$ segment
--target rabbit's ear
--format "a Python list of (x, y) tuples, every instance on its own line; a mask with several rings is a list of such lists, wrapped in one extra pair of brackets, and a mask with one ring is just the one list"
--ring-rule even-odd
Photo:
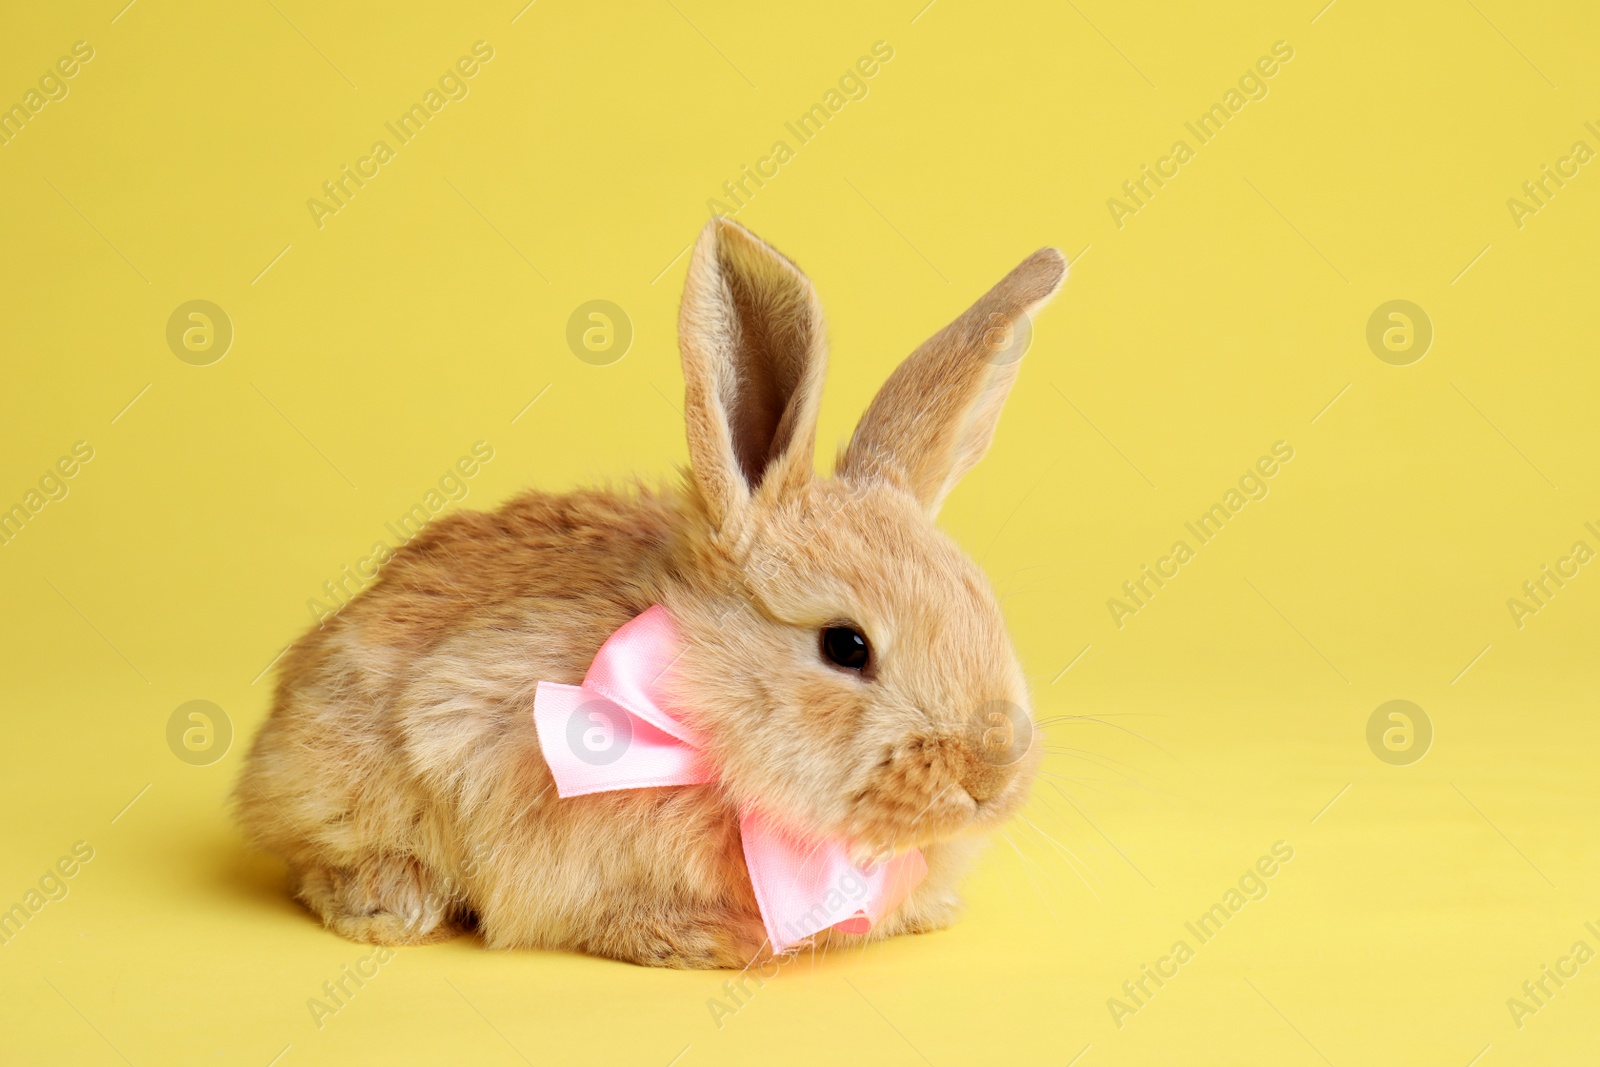
[(686, 385), (685, 410), (693, 475), (719, 528), (758, 492), (777, 497), (805, 484), (812, 477), (817, 408), (826, 361), (825, 327), (820, 305), (811, 284), (793, 263), (741, 226), (725, 218), (715, 218), (704, 228), (694, 248), (679, 317), (679, 338)]
[(864, 414), (838, 466), (838, 474), (846, 479), (886, 480), (911, 492), (931, 516), (958, 479), (982, 457), (989, 445), (1004, 402), (1016, 378), (1031, 329), (1031, 318), (1055, 293), (1066, 275), (1067, 263), (1058, 249), (1042, 248), (1020, 264), (957, 319), (926, 341), (894, 371)]

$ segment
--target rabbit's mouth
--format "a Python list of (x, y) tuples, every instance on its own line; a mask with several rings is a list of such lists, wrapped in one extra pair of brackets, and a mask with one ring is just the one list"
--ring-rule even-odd
[(904, 850), (992, 827), (1013, 814), (1025, 799), (1037, 760), (1030, 751), (1017, 760), (1002, 762), (961, 738), (942, 737), (910, 741), (890, 752), (874, 767), (868, 783), (848, 796), (849, 814), (846, 836), (871, 847)]

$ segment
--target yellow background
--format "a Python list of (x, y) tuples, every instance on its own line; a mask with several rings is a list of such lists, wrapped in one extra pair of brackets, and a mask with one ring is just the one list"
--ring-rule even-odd
[[(0, 747), (0, 907), (9, 907), (81, 839), (96, 855), (0, 952), (0, 1059), (7, 1063), (803, 1063), (1568, 1064), (1600, 1059), (1600, 961), (1589, 964), (1519, 1030), (1505, 1002), (1600, 922), (1595, 841), (1600, 563), (1590, 563), (1519, 630), (1506, 602), (1600, 523), (1594, 318), (1600, 165), (1590, 163), (1519, 229), (1505, 202), (1600, 124), (1600, 14), (1587, 5), (1303, 3), (1210, 5), (837, 3), (813, 6), (650, 0), (603, 10), (562, 0), (421, 6), (111, 1), (10, 6), (0, 20), (0, 103), (16, 102), (79, 39), (96, 55), (1, 153), (0, 506), (15, 504), (80, 439), (95, 457), (0, 553), (5, 744)], [(319, 1030), (306, 1002), (370, 950), (327, 934), (284, 895), (278, 864), (247, 852), (223, 812), (245, 743), (267, 711), (271, 661), (312, 620), (307, 605), (479, 439), (496, 449), (461, 506), (489, 507), (523, 487), (667, 473), (684, 459), (674, 319), (689, 244), (718, 194), (881, 39), (895, 56), (737, 215), (806, 269), (829, 309), (833, 356), (818, 454), (826, 460), (894, 363), (1041, 243), (1075, 258), (1071, 277), (1039, 328), (992, 452), (950, 499), (940, 522), (981, 561), (1000, 591), (1043, 718), (1085, 715), (1050, 727), (1049, 777), (971, 879), (967, 918), (948, 932), (790, 964), (719, 1028), (707, 1006), (726, 976), (659, 972), (565, 954), (485, 952), (473, 939), (403, 951)], [(1296, 458), (1136, 616), (1115, 627), (1105, 604), (1280, 439)], [(480, 39), (495, 57), (344, 209), (317, 228), (305, 204)], [(1107, 1004), (1280, 839), (1295, 858), (1136, 1014), (1115, 1026)], [(1390, 698), (1416, 701), (1436, 731), (1425, 759), (1391, 767), (1367, 748), (1367, 717)], [(167, 317), (193, 298), (224, 307), (236, 336), (221, 362), (191, 367), (166, 347)], [(567, 350), (567, 316), (593, 298), (624, 307), (636, 334), (623, 360), (594, 367)], [(1421, 362), (1391, 367), (1366, 346), (1368, 315), (1393, 298), (1425, 308), (1436, 336)], [(167, 748), (167, 718), (192, 698), (224, 707), (237, 734), (220, 762), (191, 767)], [(1203, 148), (1184, 130), (1281, 39), (1295, 57)], [(1182, 137), (1197, 155), (1120, 229), (1105, 202)]]

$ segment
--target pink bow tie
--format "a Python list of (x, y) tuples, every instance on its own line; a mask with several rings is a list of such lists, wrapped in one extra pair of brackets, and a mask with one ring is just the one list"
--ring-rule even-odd
[[(621, 789), (699, 784), (717, 777), (702, 759), (702, 740), (667, 710), (663, 677), (681, 652), (675, 626), (668, 612), (657, 604), (617, 630), (598, 651), (580, 687), (542, 681), (537, 686), (533, 716), (541, 748), (562, 798)], [(927, 874), (926, 862), (916, 849), (866, 869), (852, 864), (846, 842), (838, 840), (802, 840), (753, 811), (741, 812), (740, 829), (747, 868), (773, 952), (780, 953), (829, 927), (851, 934), (863, 934), (897, 907)]]

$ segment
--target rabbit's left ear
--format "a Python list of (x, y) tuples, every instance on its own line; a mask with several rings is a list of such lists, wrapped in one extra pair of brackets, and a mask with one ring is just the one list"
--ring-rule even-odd
[(732, 220), (716, 217), (703, 230), (693, 251), (679, 318), (679, 338), (686, 385), (685, 416), (693, 476), (718, 528), (736, 516), (755, 494), (781, 496), (812, 479), (817, 408), (826, 361), (825, 325), (813, 286), (792, 262)]
[(1002, 407), (1015, 381), (1031, 329), (1031, 318), (1055, 293), (1066, 276), (1067, 263), (1059, 250), (1044, 247), (1025, 260), (954, 321), (925, 342), (892, 373), (863, 416), (837, 467), (840, 478), (886, 481), (910, 492), (931, 517), (955, 483), (988, 449)]

